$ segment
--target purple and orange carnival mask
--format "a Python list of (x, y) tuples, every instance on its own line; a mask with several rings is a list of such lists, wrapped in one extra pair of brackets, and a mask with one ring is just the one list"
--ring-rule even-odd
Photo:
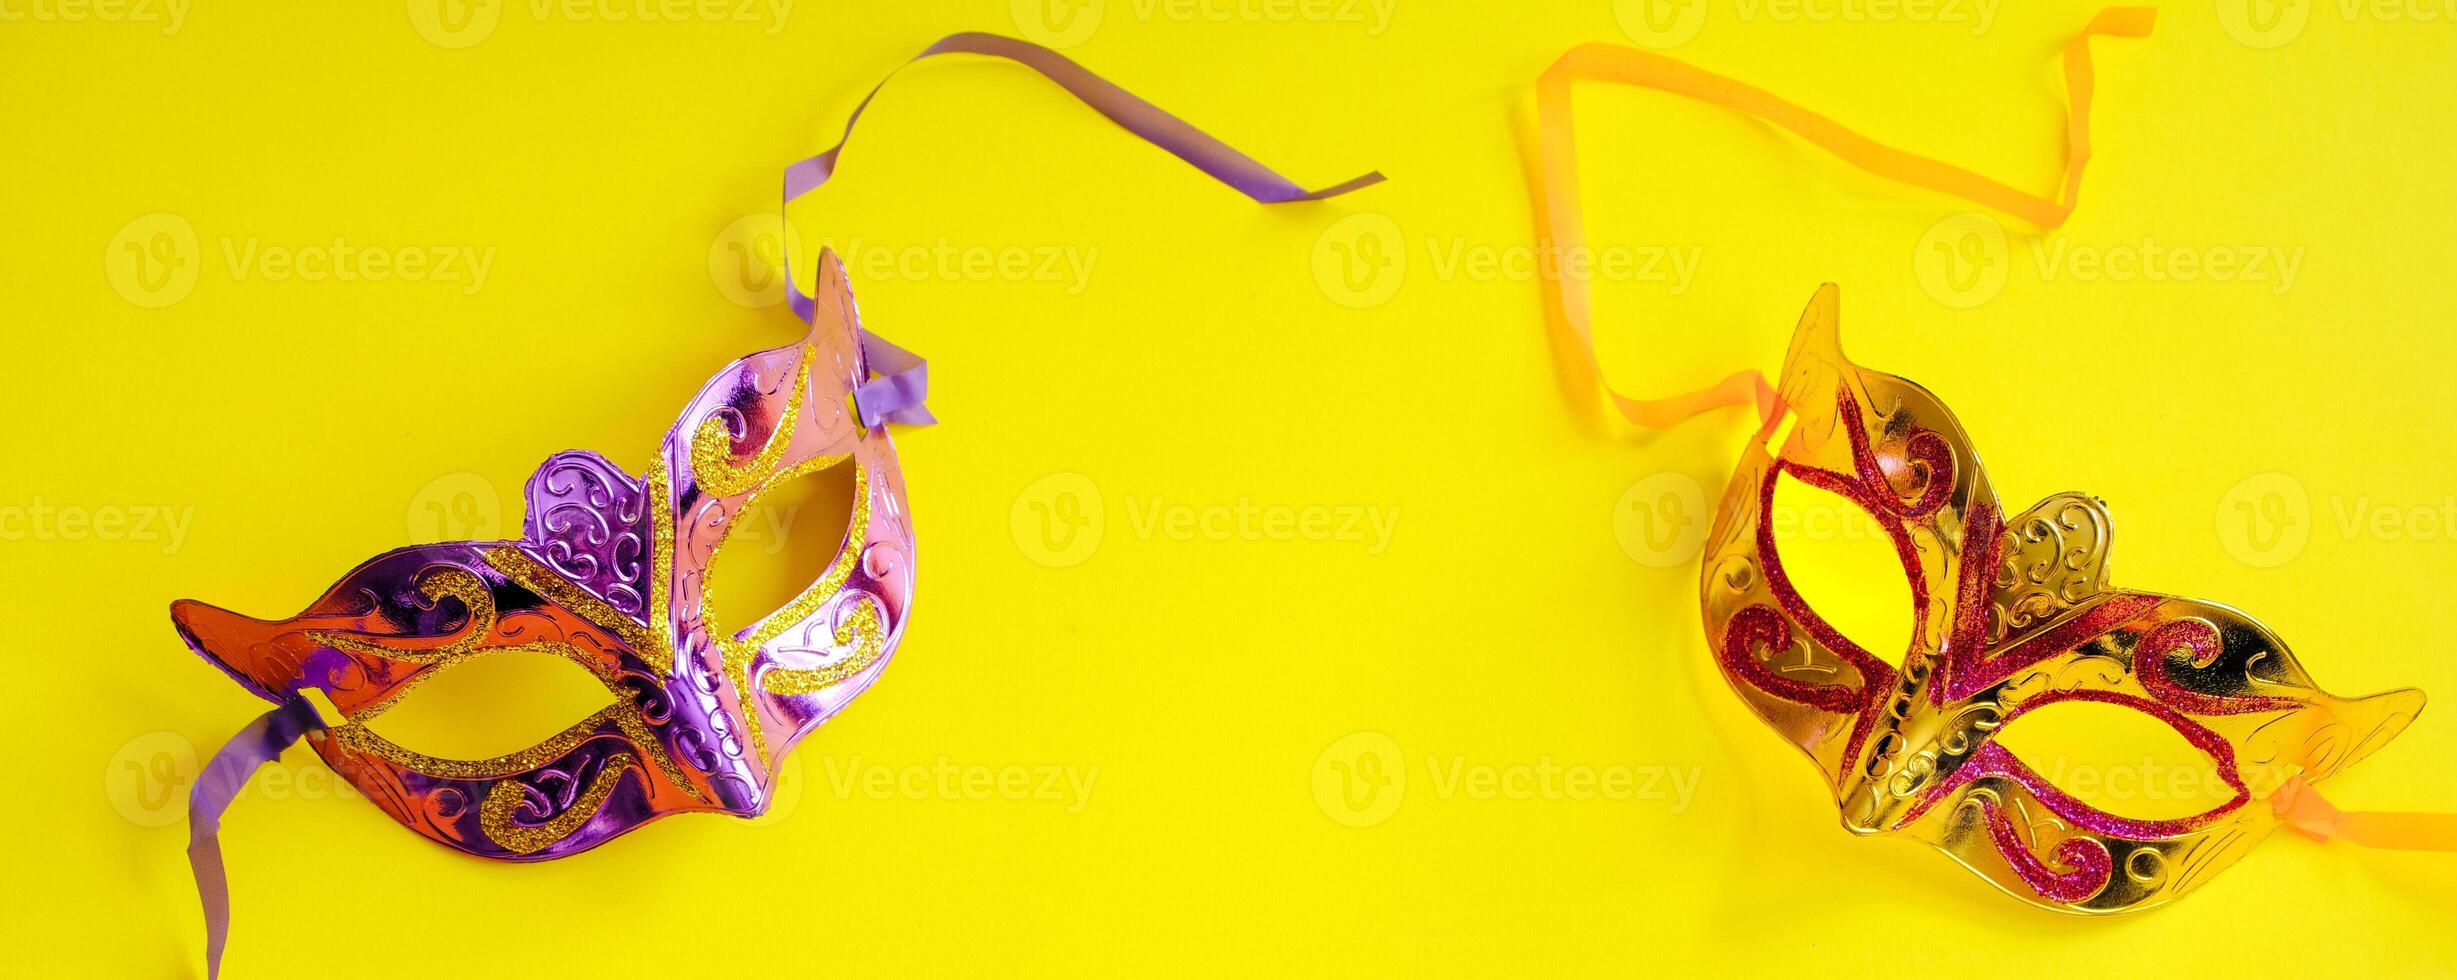
[[(579, 852), (667, 814), (700, 811), (756, 816), (767, 808), (779, 758), (876, 680), (902, 634), (914, 587), (913, 540), (901, 470), (875, 402), (893, 391), (869, 380), (874, 364), (904, 355), (863, 332), (840, 264), (821, 255), (816, 319), (804, 339), (730, 363), (687, 406), (643, 473), (631, 474), (589, 450), (554, 454), (527, 481), (524, 535), (516, 541), (431, 543), (390, 551), (357, 568), (295, 618), (263, 621), (190, 600), (173, 605), (172, 617), (188, 643), (256, 695), (277, 701), (305, 687), (322, 689), (343, 718), (309, 738), (323, 759), (401, 824), (437, 842), (482, 857), (539, 861)], [(550, 653), (587, 669), (607, 690), (605, 706), (535, 746), (489, 759), (445, 759), (410, 750), (367, 727), (426, 681), (472, 659), (505, 652)], [(848, 464), (855, 489), (847, 534), (824, 573), (779, 610), (755, 620), (707, 586), (707, 568), (742, 514), (770, 490), (800, 475)]]
[[(666, 815), (696, 811), (751, 817), (767, 810), (784, 754), (877, 680), (904, 631), (915, 585), (913, 528), (888, 423), (929, 424), (923, 361), (863, 330), (842, 264), (823, 250), (813, 294), (795, 287), (792, 256), (785, 256), (787, 302), (809, 329), (799, 341), (733, 361), (690, 401), (643, 473), (630, 473), (588, 450), (554, 454), (528, 479), (523, 537), (513, 541), (436, 543), (390, 551), (357, 568), (295, 618), (267, 622), (190, 600), (173, 604), (172, 617), (187, 645), (276, 707), (242, 731), (205, 766), (191, 794), (189, 852), (206, 912), (208, 972), (217, 976), (229, 918), (217, 832), (219, 817), (252, 772), (304, 736), (328, 764), (396, 820), (423, 836), (472, 856), (544, 861), (580, 852)], [(490, 759), (439, 758), (397, 744), (366, 727), (428, 680), (475, 658), (512, 651), (553, 654), (586, 669), (606, 690), (605, 706), (537, 745)], [(850, 466), (855, 490), (847, 533), (823, 573), (778, 610), (756, 618), (708, 585), (707, 570), (740, 515), (771, 490), (808, 472)], [(1377, 172), (1311, 191), (1051, 51), (1006, 37), (969, 33), (941, 39), (912, 60), (956, 52), (1004, 57), (1033, 68), (1113, 121), (1263, 204), (1321, 200), (1381, 181)], [(827, 182), (845, 142), (785, 170), (787, 204)], [(309, 694), (320, 692), (340, 717), (320, 713)], [(868, 99), (846, 121), (846, 139)]]

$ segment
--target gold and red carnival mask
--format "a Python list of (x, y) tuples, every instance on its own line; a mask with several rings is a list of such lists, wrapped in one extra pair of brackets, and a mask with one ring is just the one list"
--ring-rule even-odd
[[(1855, 366), (1838, 346), (1836, 288), (1820, 288), (1799, 325), (1776, 387), (1780, 413), (1738, 465), (1709, 534), (1700, 590), (1707, 638), (1729, 683), (1758, 715), (1816, 762), (1854, 834), (1903, 834), (1933, 844), (2012, 895), (2060, 910), (2098, 914), (2156, 906), (2190, 891), (2245, 852), (2281, 822), (2271, 798), (2355, 763), (2399, 733), (2423, 707), (2423, 693), (2408, 689), (2348, 701), (2320, 691), (2277, 636), (2244, 613), (2212, 602), (2110, 587), (2106, 575), (2111, 523), (2104, 503), (2082, 493), (2057, 493), (2008, 518), (1989, 484), (1972, 441), (1937, 397), (1909, 380)], [(2171, 728), (2207, 757), (2230, 794), (2209, 810), (2174, 819), (2133, 819), (2102, 811), (2056, 788), (1996, 738), (2037, 708), (2076, 700), (2137, 711)], [(1914, 634), (1895, 666), (1831, 626), (1787, 576), (1769, 514), (1779, 485), (1789, 479), (1832, 493), (1865, 512), (1889, 539), (1910, 585)]]
[[(1622, 419), (1658, 431), (1718, 408), (1755, 402), (1769, 423), (1736, 471), (1711, 530), (1701, 572), (1705, 635), (1727, 679), (1751, 709), (1817, 763), (1851, 831), (1925, 839), (2018, 898), (2063, 912), (2108, 913), (2156, 906), (2197, 887), (2282, 823), (2309, 837), (2383, 848), (2457, 851), (2457, 814), (2339, 811), (2309, 786), (2375, 751), (2413, 720), (2424, 698), (2410, 689), (2349, 701), (2320, 692), (2274, 634), (2242, 613), (2214, 603), (2109, 587), (2106, 576), (2110, 524), (2105, 505), (2081, 493), (2057, 494), (2008, 519), (1987, 482), (1971, 441), (1934, 395), (1906, 380), (1853, 366), (1837, 343), (1835, 287), (1822, 287), (1800, 324), (1778, 384), (1748, 370), (1672, 397), (1637, 398), (1612, 386), (1594, 351), (1591, 292), (1583, 276), (1547, 275), (1551, 325), (1567, 363), (1602, 387)], [(2070, 112), (2064, 177), (2055, 195), (2033, 195), (1959, 167), (1883, 145), (1763, 89), (1651, 52), (1592, 42), (1569, 50), (1539, 78), (1535, 207), (1547, 250), (1567, 256), (1586, 248), (1572, 110), (1572, 85), (1589, 80), (1651, 89), (1750, 114), (1861, 170), (2052, 229), (2072, 215), (2089, 158), (2094, 37), (2147, 37), (2158, 16), (2153, 7), (2102, 9), (2063, 49)], [(2045, 706), (2081, 702), (2132, 713), (2174, 732), (2208, 761), (2222, 793), (2203, 811), (2169, 819), (2134, 819), (2090, 806), (2042, 778), (1998, 738), (2013, 724), (2055, 729), (2024, 717)], [(1914, 632), (1899, 658), (1883, 658), (1837, 629), (1787, 571), (1769, 515), (1785, 480), (1832, 493), (1883, 529), (1908, 583)]]

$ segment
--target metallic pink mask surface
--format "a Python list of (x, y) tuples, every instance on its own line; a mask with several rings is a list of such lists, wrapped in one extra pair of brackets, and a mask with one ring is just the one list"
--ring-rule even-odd
[[(779, 759), (877, 679), (901, 635), (913, 588), (913, 538), (901, 475), (885, 425), (864, 426), (855, 393), (870, 376), (857, 311), (840, 263), (823, 254), (814, 323), (802, 341), (741, 358), (718, 373), (686, 407), (644, 474), (630, 474), (591, 451), (568, 451), (551, 456), (527, 482), (524, 535), (517, 541), (436, 543), (391, 551), (360, 566), (294, 619), (264, 622), (190, 600), (174, 604), (173, 617), (187, 642), (257, 694), (277, 703), (304, 686), (324, 689), (347, 722), (309, 736), (323, 758), (402, 824), (445, 845), (488, 858), (546, 859), (581, 851), (669, 813), (707, 811), (756, 816), (769, 806)], [(443, 759), (412, 751), (369, 730), (365, 723), (397, 704), (421, 683), (472, 659), (502, 652), (549, 652), (587, 668), (608, 690), (607, 706), (532, 748), (489, 759)], [(763, 618), (707, 590), (707, 569), (741, 514), (786, 480), (841, 464), (854, 469), (854, 507), (835, 561), (799, 595)]]

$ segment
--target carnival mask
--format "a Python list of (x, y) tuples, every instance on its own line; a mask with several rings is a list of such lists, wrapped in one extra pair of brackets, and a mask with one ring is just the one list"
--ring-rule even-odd
[[(171, 614), (187, 643), (256, 694), (278, 703), (304, 687), (322, 688), (343, 717), (310, 737), (319, 755), (395, 819), (428, 838), (480, 857), (543, 860), (584, 850), (666, 814), (700, 811), (756, 816), (768, 807), (780, 758), (876, 680), (901, 636), (913, 588), (913, 537), (895, 452), (878, 405), (861, 404), (877, 358), (898, 356), (864, 333), (840, 263), (823, 253), (815, 319), (800, 342), (746, 356), (720, 371), (687, 406), (644, 472), (634, 475), (588, 450), (552, 455), (527, 482), (524, 533), (517, 541), (435, 543), (393, 550), (360, 566), (295, 618), (266, 622), (193, 601), (175, 603)], [(590, 672), (607, 690), (606, 706), (533, 747), (486, 759), (442, 759), (395, 744), (366, 726), (435, 677), (480, 657), (510, 652), (550, 653)], [(855, 486), (848, 530), (826, 571), (782, 607), (762, 616), (707, 588), (709, 566), (744, 511), (788, 480), (834, 466), (850, 466)]]
[[(2403, 730), (2424, 704), (2421, 691), (2403, 690), (2350, 700), (2322, 693), (2275, 634), (2241, 612), (2210, 602), (2111, 587), (2107, 582), (2110, 517), (2100, 500), (2060, 492), (2009, 518), (2001, 510), (1969, 438), (1937, 398), (1911, 381), (1854, 366), (1838, 346), (1836, 288), (1820, 288), (1798, 327), (1777, 386), (1779, 413), (1736, 470), (1707, 540), (1701, 594), (1707, 638), (1730, 685), (1761, 718), (1816, 762), (1854, 834), (1900, 834), (1931, 843), (2014, 896), (2059, 910), (2097, 914), (2150, 907), (2185, 894), (2238, 857), (2280, 823), (2271, 799), (2357, 762)], [(2134, 710), (2169, 727), (2206, 756), (2230, 795), (2206, 811), (2174, 819), (2131, 819), (2102, 811), (2062, 791), (1997, 742), (1998, 736), (2040, 707), (2077, 700)], [(1833, 493), (1866, 513), (1888, 538), (1910, 585), (1914, 632), (1898, 668), (1832, 627), (1787, 576), (1770, 517), (1777, 487), (1785, 479)]]

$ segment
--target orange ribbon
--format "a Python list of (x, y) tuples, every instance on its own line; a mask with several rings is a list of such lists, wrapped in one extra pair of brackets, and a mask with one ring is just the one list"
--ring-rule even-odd
[(2280, 819), (2294, 831), (2316, 841), (2338, 839), (2364, 847), (2383, 849), (2457, 851), (2457, 814), (2368, 811), (2347, 812), (2337, 809), (2300, 777), (2290, 778), (2269, 800)]
[[(2064, 62), (2070, 109), (2066, 174), (2057, 200), (2032, 195), (1960, 167), (1886, 146), (1854, 133), (1826, 117), (1753, 86), (1653, 53), (1604, 43), (1583, 44), (1566, 52), (1538, 81), (1541, 172), (1534, 199), (1548, 254), (1563, 255), (1583, 247), (1583, 222), (1577, 173), (1571, 91), (1574, 80), (1589, 79), (1651, 88), (1752, 114), (1790, 131), (1862, 170), (1899, 182), (1936, 190), (2052, 230), (2070, 216), (2091, 151), (2088, 124), (2095, 78), (2088, 40), (2095, 36), (2142, 37), (2151, 32), (2157, 13), (2150, 7), (2105, 8), (2065, 47)], [(1587, 282), (1550, 271), (1559, 327), (1568, 331), (1568, 348), (1632, 424), (1661, 430), (1708, 411), (1755, 400), (1764, 416), (1774, 413), (1774, 389), (1757, 371), (1740, 371), (1707, 388), (1663, 398), (1635, 399), (1615, 389), (1605, 377), (1594, 350)]]

